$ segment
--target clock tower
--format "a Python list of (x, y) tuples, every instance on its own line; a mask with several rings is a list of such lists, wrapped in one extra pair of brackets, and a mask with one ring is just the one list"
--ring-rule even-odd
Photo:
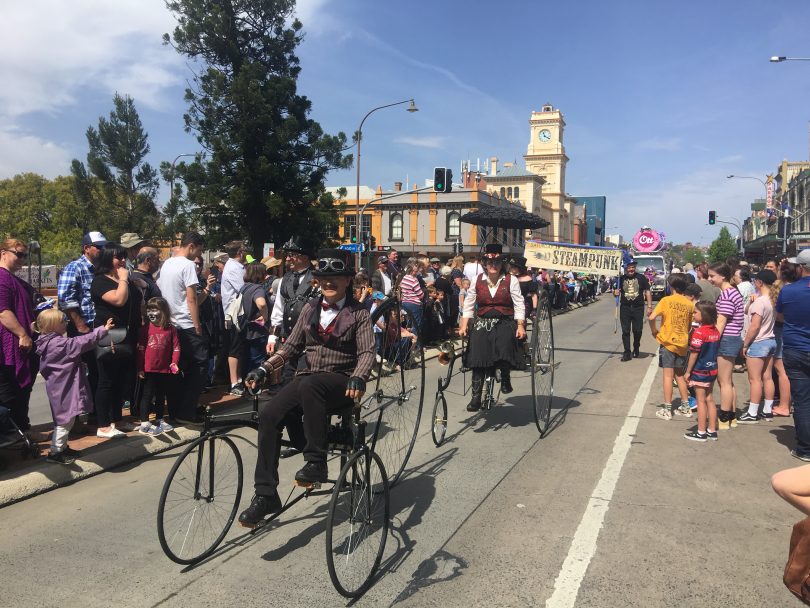
[(529, 120), (530, 130), (530, 140), (527, 153), (524, 157), (527, 170), (546, 179), (542, 189), (542, 205), (550, 208), (553, 218), (552, 227), (552, 240), (570, 242), (572, 237), (572, 209), (565, 193), (565, 171), (568, 160), (563, 143), (563, 139), (565, 123), (562, 113), (548, 103), (539, 111), (533, 111)]

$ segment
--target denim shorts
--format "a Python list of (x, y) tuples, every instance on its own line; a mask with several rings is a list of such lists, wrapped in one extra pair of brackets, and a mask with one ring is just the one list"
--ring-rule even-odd
[(685, 369), (687, 365), (687, 356), (681, 356), (666, 349), (663, 345), (659, 345), (659, 368)]
[(735, 357), (740, 353), (743, 345), (743, 341), (741, 336), (727, 335), (722, 335), (719, 344), (718, 356)]
[(755, 358), (766, 358), (774, 355), (776, 348), (776, 342), (775, 338), (768, 338), (760, 341), (756, 341), (750, 345), (747, 351), (747, 356)]

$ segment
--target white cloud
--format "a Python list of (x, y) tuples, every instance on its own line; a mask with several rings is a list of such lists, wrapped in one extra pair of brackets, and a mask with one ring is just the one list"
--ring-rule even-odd
[(404, 144), (419, 147), (435, 149), (439, 149), (443, 148), (445, 139), (444, 137), (436, 136), (415, 137), (407, 136), (394, 138), (394, 143)]
[(673, 137), (671, 138), (653, 138), (639, 142), (637, 145), (638, 149), (660, 151), (676, 151), (680, 149), (681, 145), (681, 139), (677, 137)]
[(38, 137), (9, 130), (0, 130), (0, 178), (26, 172), (32, 172), (40, 174), (48, 178), (53, 178), (67, 173), (71, 159), (70, 151), (59, 144)]

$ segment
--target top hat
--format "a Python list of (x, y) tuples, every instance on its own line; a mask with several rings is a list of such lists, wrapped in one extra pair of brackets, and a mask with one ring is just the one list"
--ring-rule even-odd
[(497, 243), (490, 243), (486, 244), (484, 253), (483, 257), (486, 259), (493, 259), (502, 260), (502, 245)]
[(340, 249), (320, 249), (317, 255), (317, 266), (312, 275), (319, 278), (341, 276), (353, 277), (355, 275), (354, 268), (354, 257), (352, 253), (348, 251)]
[(313, 248), (312, 244), (300, 236), (291, 236), (289, 240), (282, 246), (282, 250), (287, 252), (300, 253), (309, 257), (309, 258), (313, 258)]

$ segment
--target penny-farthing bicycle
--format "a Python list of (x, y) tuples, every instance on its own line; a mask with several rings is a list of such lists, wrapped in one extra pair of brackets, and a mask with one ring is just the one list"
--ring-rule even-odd
[[(424, 360), (421, 346), (413, 341), (406, 326), (407, 320), (396, 299), (390, 299), (372, 313), (372, 320), (383, 335), (379, 341), (378, 361), (360, 405), (338, 394), (334, 398), (343, 406), (328, 434), (329, 450), (339, 467), (337, 476), (329, 479), (330, 489), (322, 489), (320, 484), (305, 486), (292, 487), (281, 511), (265, 519), (258, 530), (306, 497), (329, 496), (325, 536), (327, 569), (333, 585), (340, 594), (352, 598), (361, 596), (373, 582), (383, 556), (390, 522), (389, 491), (404, 471), (417, 434), (423, 396)], [(233, 433), (242, 426), (258, 429), (258, 397), (254, 397), (252, 410), (217, 415), (207, 409), (201, 434), (184, 449), (168, 474), (158, 503), (157, 526), (159, 542), (167, 557), (180, 564), (196, 564), (211, 556), (225, 539), (239, 510), (244, 478), (242, 458), (235, 441), (240, 438)]]
[[(527, 327), (527, 336), (524, 344), (525, 360), (525, 372), (530, 378), (534, 419), (538, 430), (542, 437), (548, 431), (554, 386), (554, 338), (550, 300), (547, 291), (540, 289), (537, 308)], [(513, 207), (485, 207), (462, 216), (461, 221), (489, 229), (484, 232), (482, 242), (508, 230), (524, 230), (542, 228), (548, 223), (538, 216)], [(443, 363), (449, 363), (444, 377), (439, 379), (434, 403), (431, 427), (434, 444), (439, 447), (445, 439), (447, 428), (447, 404), (444, 392), (450, 385), (453, 377), (459, 375), (454, 370), (461, 353), (456, 352), (455, 346), (451, 341), (441, 345)], [(497, 370), (490, 370), (485, 377), (481, 411), (483, 415), (498, 402), (499, 394)]]

